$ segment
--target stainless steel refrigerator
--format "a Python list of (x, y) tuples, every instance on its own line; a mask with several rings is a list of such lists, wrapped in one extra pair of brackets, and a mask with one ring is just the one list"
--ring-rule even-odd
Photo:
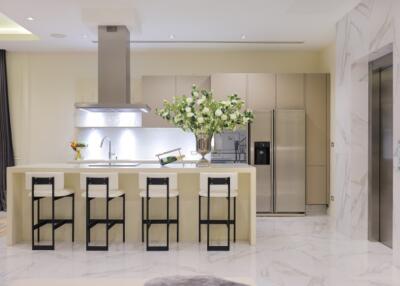
[(266, 112), (254, 112), (255, 118), (249, 129), (249, 145), (250, 153), (249, 160), (250, 164), (255, 166), (257, 170), (257, 188), (256, 209), (258, 214), (278, 213), (282, 214), (301, 213), (305, 213), (305, 199), (306, 165), (305, 161), (306, 157), (305, 138), (305, 114), (304, 110), (285, 110), (279, 109)]

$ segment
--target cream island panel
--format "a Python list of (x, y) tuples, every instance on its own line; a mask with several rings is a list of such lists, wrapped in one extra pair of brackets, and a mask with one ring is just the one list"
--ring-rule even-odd
[[(31, 202), (25, 187), (25, 172), (65, 172), (65, 187), (75, 191), (75, 241), (84, 242), (85, 238), (85, 204), (79, 188), (79, 174), (85, 172), (96, 173), (117, 172), (119, 176), (119, 185), (126, 193), (126, 242), (141, 242), (141, 203), (138, 186), (138, 173), (143, 172), (174, 172), (178, 174), (178, 187), (180, 195), (180, 241), (187, 242), (196, 242), (198, 233), (198, 208), (199, 174), (203, 172), (238, 172), (237, 221), (237, 240), (249, 242), (253, 246), (256, 242), (256, 171), (254, 167), (244, 164), (213, 164), (208, 167), (197, 167), (193, 163), (177, 164), (172, 164), (162, 167), (157, 164), (147, 164), (143, 163), (135, 167), (91, 167), (81, 164), (60, 164), (24, 165), (7, 168), (7, 180), (8, 184), (7, 195), (7, 239), (8, 245), (31, 241)], [(226, 199), (219, 199), (215, 201), (212, 199), (211, 214), (215, 217), (222, 218), (226, 217)], [(70, 218), (70, 200), (61, 200), (56, 202), (56, 217)], [(155, 200), (151, 200), (151, 217), (165, 217), (165, 202)], [(56, 241), (69, 241), (71, 228), (67, 225), (57, 230), (56, 235)], [(93, 203), (92, 216), (105, 217), (105, 206), (103, 200)], [(151, 237), (161, 241), (165, 236), (165, 226), (153, 225), (151, 229)], [(226, 229), (221, 226), (212, 226), (212, 239), (219, 240), (226, 239)], [(110, 210), (110, 216), (120, 217), (122, 208), (119, 199), (111, 201)], [(110, 241), (121, 241), (121, 226), (115, 226), (110, 232)], [(102, 240), (104, 236), (104, 227), (99, 226), (92, 230), (92, 236), (94, 240)], [(41, 206), (41, 217), (50, 217), (50, 202), (44, 202)], [(50, 230), (45, 228), (41, 232), (42, 240), (50, 240)], [(170, 225), (170, 239), (172, 243), (175, 239), (174, 225)], [(175, 201), (171, 199), (171, 217), (175, 217)], [(202, 214), (206, 216), (206, 200), (202, 204)], [(205, 242), (206, 231), (204, 227), (202, 234)]]

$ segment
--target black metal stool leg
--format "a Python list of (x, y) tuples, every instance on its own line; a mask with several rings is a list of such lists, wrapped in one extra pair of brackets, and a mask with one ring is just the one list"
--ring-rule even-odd
[(167, 251), (169, 248), (169, 233), (170, 223), (169, 210), (170, 212), (169, 208), (169, 204), (170, 206), (169, 201), (170, 203), (169, 192), (167, 195)]
[(146, 197), (146, 249), (149, 249), (149, 230), (150, 226), (149, 221), (149, 201), (150, 199), (148, 195)]
[(125, 226), (125, 219), (126, 213), (125, 209), (126, 205), (125, 198), (126, 200), (125, 195), (125, 193), (122, 197), (123, 201), (123, 211), (122, 209), (123, 213), (123, 242), (125, 242), (126, 231)]
[(54, 186), (53, 184), (53, 189), (52, 206), (52, 247), (54, 250), (55, 242), (55, 207), (54, 190)]
[(200, 244), (201, 240), (201, 197), (199, 194), (199, 217), (198, 232), (198, 237), (199, 235), (198, 239)]
[(209, 251), (210, 247), (210, 195), (208, 195), (207, 200), (207, 248)]
[(72, 230), (71, 228), (72, 234), (72, 242), (74, 242), (75, 226), (75, 196), (76, 195), (72, 194)]
[(35, 226), (34, 219), (34, 197), (32, 192), (31, 208), (31, 235), (32, 251), (34, 248), (34, 224)]
[[(37, 220), (39, 224), (40, 218), (40, 199), (38, 199), (37, 202)], [(37, 241), (40, 242), (40, 226), (37, 230)]]
[(230, 207), (231, 199), (229, 195), (227, 199), (228, 204), (228, 208), (227, 225), (227, 241), (228, 249), (230, 249), (230, 230), (231, 228), (230, 229), (231, 222), (230, 217), (231, 209)]
[(234, 242), (236, 242), (236, 197), (234, 197), (234, 211), (233, 209), (234, 213)]
[(108, 194), (107, 192), (106, 201), (106, 250), (108, 250), (109, 244), (109, 225), (110, 227), (109, 218), (109, 204), (110, 200), (109, 199)]
[(177, 231), (177, 242), (179, 242), (179, 194), (177, 197), (177, 213), (176, 211), (177, 215), (177, 227), (176, 225)]
[(144, 198), (141, 198), (142, 212), (142, 220), (141, 231), (142, 239), (142, 243), (144, 243), (144, 227), (145, 223), (144, 218)]
[(91, 202), (91, 201), (89, 197), (87, 197), (86, 200), (86, 245), (87, 249), (89, 246), (90, 240), (91, 242), (91, 238), (90, 231), (91, 233), (90, 224), (90, 212), (91, 206), (90, 208)]

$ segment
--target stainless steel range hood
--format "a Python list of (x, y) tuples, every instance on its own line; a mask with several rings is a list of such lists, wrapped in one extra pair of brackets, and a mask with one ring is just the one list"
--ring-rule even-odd
[(98, 26), (98, 103), (76, 103), (75, 108), (98, 112), (149, 112), (150, 108), (148, 105), (139, 103), (130, 103), (130, 33), (126, 26)]

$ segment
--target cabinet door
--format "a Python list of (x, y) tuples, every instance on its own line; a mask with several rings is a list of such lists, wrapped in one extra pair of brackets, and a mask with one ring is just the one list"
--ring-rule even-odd
[(327, 198), (326, 183), (327, 185), (326, 176), (326, 166), (308, 166), (307, 169), (307, 204), (327, 204)]
[(215, 74), (211, 76), (211, 89), (213, 90), (214, 98), (218, 100), (226, 100), (229, 95), (236, 94), (242, 99), (246, 101), (247, 93), (247, 74), (235, 73), (228, 73), (226, 74)]
[(327, 75), (323, 74), (307, 74), (305, 77), (305, 102), (307, 126), (306, 136), (307, 148), (307, 204), (327, 204), (327, 199), (327, 159), (327, 107), (328, 109), (327, 100)]
[(277, 74), (277, 108), (282, 109), (304, 109), (304, 74)]
[(210, 90), (211, 88), (211, 81), (210, 76), (177, 76), (176, 79), (176, 95), (179, 96), (185, 95), (189, 96), (191, 92), (193, 84), (195, 84), (200, 90), (203, 89)]
[(326, 165), (327, 151), (327, 101), (327, 76), (324, 74), (307, 74), (305, 77), (306, 110), (307, 126), (307, 145), (308, 149), (307, 156), (307, 165)]
[(248, 74), (247, 85), (247, 104), (249, 108), (255, 111), (266, 111), (270, 110), (275, 109), (276, 93), (276, 78), (275, 74)]
[(144, 113), (142, 119), (143, 127), (174, 127), (169, 123), (156, 114), (156, 108), (161, 108), (164, 99), (167, 100), (171, 100), (175, 95), (175, 76), (144, 76), (142, 79), (142, 101), (150, 106), (152, 110), (150, 113)]

